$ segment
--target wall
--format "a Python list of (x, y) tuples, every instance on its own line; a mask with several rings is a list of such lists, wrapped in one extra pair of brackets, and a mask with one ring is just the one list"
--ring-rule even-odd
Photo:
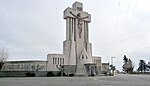
[(46, 77), (47, 75), (47, 71), (40, 71), (36, 72), (32, 71), (28, 72), (30, 71), (0, 71), (0, 77), (27, 77), (27, 75), (30, 75), (31, 78), (31, 74), (33, 77)]
[(2, 71), (46, 71), (47, 69), (47, 61), (6, 61), (2, 68)]
[(61, 71), (56, 67), (59, 67), (61, 65), (65, 65), (66, 64), (65, 57), (63, 54), (48, 54), (47, 57), (47, 62), (48, 60), (47, 67), (47, 71)]
[(101, 57), (95, 56), (92, 57), (92, 61), (95, 65), (96, 63), (97, 71), (96, 71), (99, 75), (102, 71), (102, 64)]

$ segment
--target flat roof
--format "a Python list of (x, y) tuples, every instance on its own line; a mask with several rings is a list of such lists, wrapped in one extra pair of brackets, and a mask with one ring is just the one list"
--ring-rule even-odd
[(24, 60), (20, 61), (5, 61), (5, 63), (22, 63), (35, 62), (46, 62), (48, 61), (40, 60)]

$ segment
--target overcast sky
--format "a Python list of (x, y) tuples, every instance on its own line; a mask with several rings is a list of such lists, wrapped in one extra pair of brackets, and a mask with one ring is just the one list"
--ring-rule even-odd
[[(110, 59), (112, 56), (116, 58), (113, 59), (115, 65), (116, 65), (117, 69), (121, 70), (123, 62), (122, 59), (124, 54), (133, 61), (136, 70), (140, 58), (150, 62), (150, 0), (76, 0), (82, 3), (84, 7), (83, 10), (91, 14), (92, 20), (89, 25), (90, 33), (89, 31), (90, 41), (92, 44), (93, 56), (101, 56), (103, 62), (111, 62)], [(65, 39), (65, 32), (66, 28), (65, 27), (66, 23), (63, 17), (63, 12), (67, 7), (71, 7), (75, 0), (5, 0), (0, 0), (0, 47), (8, 50), (10, 55), (8, 60), (20, 60), (39, 59), (46, 60), (47, 54), (52, 53), (63, 53), (63, 42)]]

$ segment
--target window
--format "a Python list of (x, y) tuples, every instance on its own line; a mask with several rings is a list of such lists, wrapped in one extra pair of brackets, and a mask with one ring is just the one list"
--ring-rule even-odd
[(53, 65), (54, 63), (54, 56), (53, 58)]
[(58, 65), (59, 63), (59, 57), (58, 59)]
[(62, 58), (60, 58), (60, 64), (62, 64)]
[(55, 58), (55, 65), (57, 62), (56, 63), (57, 59), (58, 58)]
[(84, 59), (84, 56), (82, 56), (82, 59)]
[(63, 65), (64, 63), (64, 57), (63, 59)]
[(88, 59), (87, 55), (86, 58), (87, 59)]

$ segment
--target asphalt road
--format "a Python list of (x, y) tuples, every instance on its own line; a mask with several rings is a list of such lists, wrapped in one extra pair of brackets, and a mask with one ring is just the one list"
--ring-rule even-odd
[(108, 76), (91, 77), (33, 77), (17, 78), (0, 78), (0, 86), (150, 86), (150, 75), (132, 75), (120, 74), (122, 75)]

